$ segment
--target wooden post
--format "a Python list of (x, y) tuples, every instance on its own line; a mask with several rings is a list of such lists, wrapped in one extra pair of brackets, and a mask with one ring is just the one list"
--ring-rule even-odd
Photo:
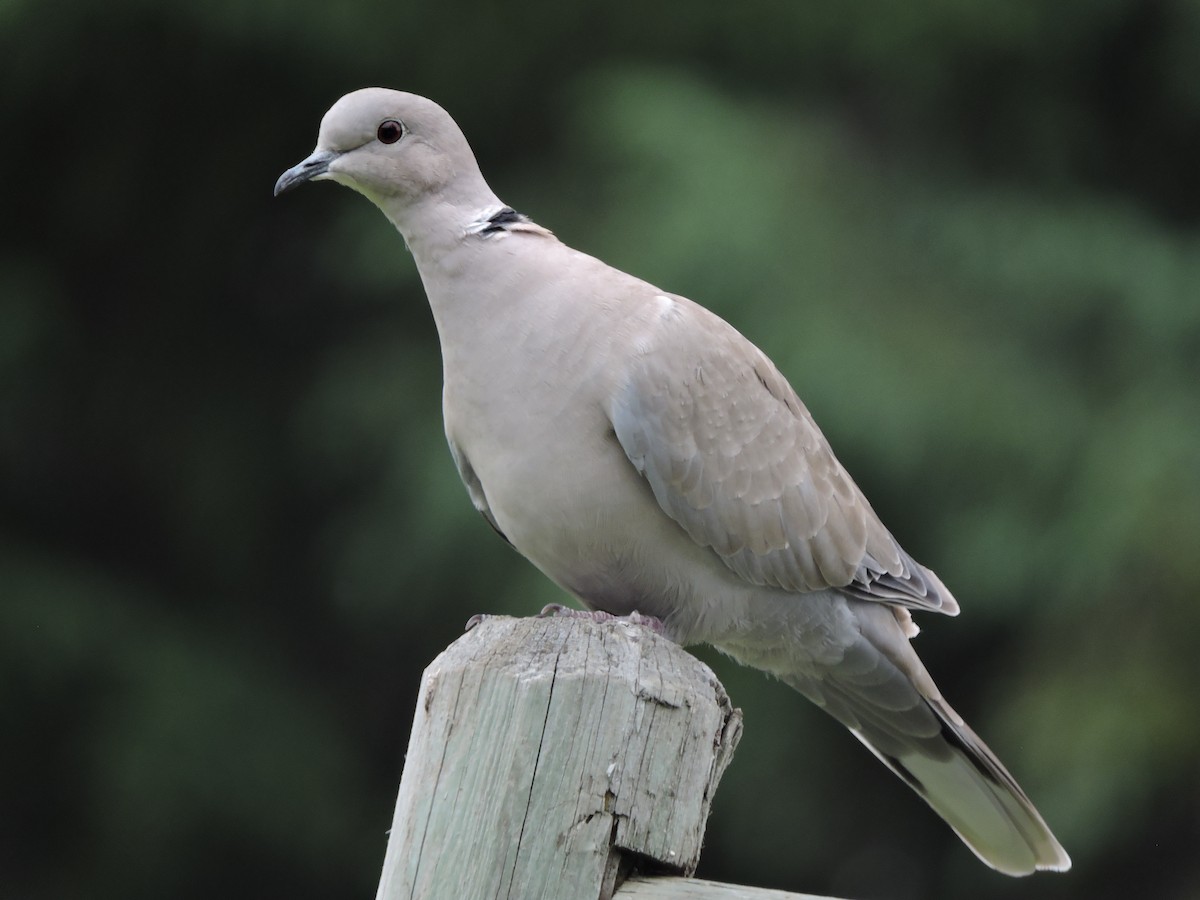
[[(424, 674), (377, 900), (473, 900), (492, 897), (519, 900), (608, 900), (631, 871), (691, 876), (697, 866), (712, 795), (741, 734), (742, 718), (709, 668), (676, 645), (641, 626), (618, 621), (599, 624), (582, 618), (486, 618), (439, 655)], [(627, 897), (716, 897), (700, 882), (680, 878), (629, 881)], [(661, 893), (667, 880), (688, 893)], [(776, 891), (753, 896), (784, 897)]]

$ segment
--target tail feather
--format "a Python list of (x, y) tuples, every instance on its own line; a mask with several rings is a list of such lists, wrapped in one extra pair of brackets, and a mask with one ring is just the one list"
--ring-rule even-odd
[(875, 748), (862, 730), (851, 730), (870, 750), (907, 783), (937, 812), (984, 863), (1006, 874), (1020, 876), (1039, 870), (1066, 871), (1071, 865), (1069, 857), (1034, 806), (996, 756), (968, 726), (943, 718), (943, 737), (949, 752), (930, 755), (916, 750), (897, 756), (886, 755)]
[(807, 665), (804, 672), (775, 673), (847, 726), (878, 758), (909, 785), (937, 812), (984, 863), (1005, 874), (1017, 876), (1040, 870), (1065, 871), (1071, 867), (1069, 857), (1017, 782), (994, 754), (942, 697), (903, 633), (890, 615), (884, 619), (860, 612), (861, 635), (837, 663), (816, 672)]

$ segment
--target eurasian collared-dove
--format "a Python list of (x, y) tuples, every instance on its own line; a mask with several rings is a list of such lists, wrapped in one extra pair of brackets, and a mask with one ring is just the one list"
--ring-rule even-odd
[(668, 636), (681, 643), (708, 642), (744, 663), (774, 674), (834, 716), (931, 805), (985, 863), (1010, 875), (1070, 868), (1068, 856), (1002, 763), (944, 700), (910, 644), (913, 610), (957, 614), (959, 605), (935, 574), (909, 557), (877, 517), (786, 380), (763, 353), (718, 316), (564, 245), (548, 231), (502, 203), (489, 188), (460, 129), (441, 106), (411, 94), (370, 87), (344, 96), (324, 115), (315, 152), (279, 177), (276, 194), (309, 180), (334, 180), (370, 198), (400, 231), (415, 259), (439, 331), (444, 365), (444, 420), (451, 453), (474, 504), (498, 532), (556, 583), (594, 611), (655, 616)]

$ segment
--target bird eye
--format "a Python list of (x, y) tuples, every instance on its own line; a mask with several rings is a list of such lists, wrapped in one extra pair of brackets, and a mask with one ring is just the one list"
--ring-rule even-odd
[(403, 133), (403, 127), (398, 121), (390, 119), (380, 123), (377, 132), (377, 137), (379, 141), (385, 144), (392, 144), (399, 140)]

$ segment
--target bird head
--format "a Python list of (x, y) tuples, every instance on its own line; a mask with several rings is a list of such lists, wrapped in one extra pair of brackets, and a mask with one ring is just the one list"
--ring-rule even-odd
[(452, 204), (467, 198), (476, 199), (481, 191), (490, 195), (466, 138), (448, 113), (433, 101), (413, 94), (380, 88), (364, 88), (343, 96), (328, 110), (321, 123), (316, 147), (311, 155), (279, 176), (274, 191), (276, 196), (307, 181), (332, 180), (359, 192), (389, 213), (432, 196)]

